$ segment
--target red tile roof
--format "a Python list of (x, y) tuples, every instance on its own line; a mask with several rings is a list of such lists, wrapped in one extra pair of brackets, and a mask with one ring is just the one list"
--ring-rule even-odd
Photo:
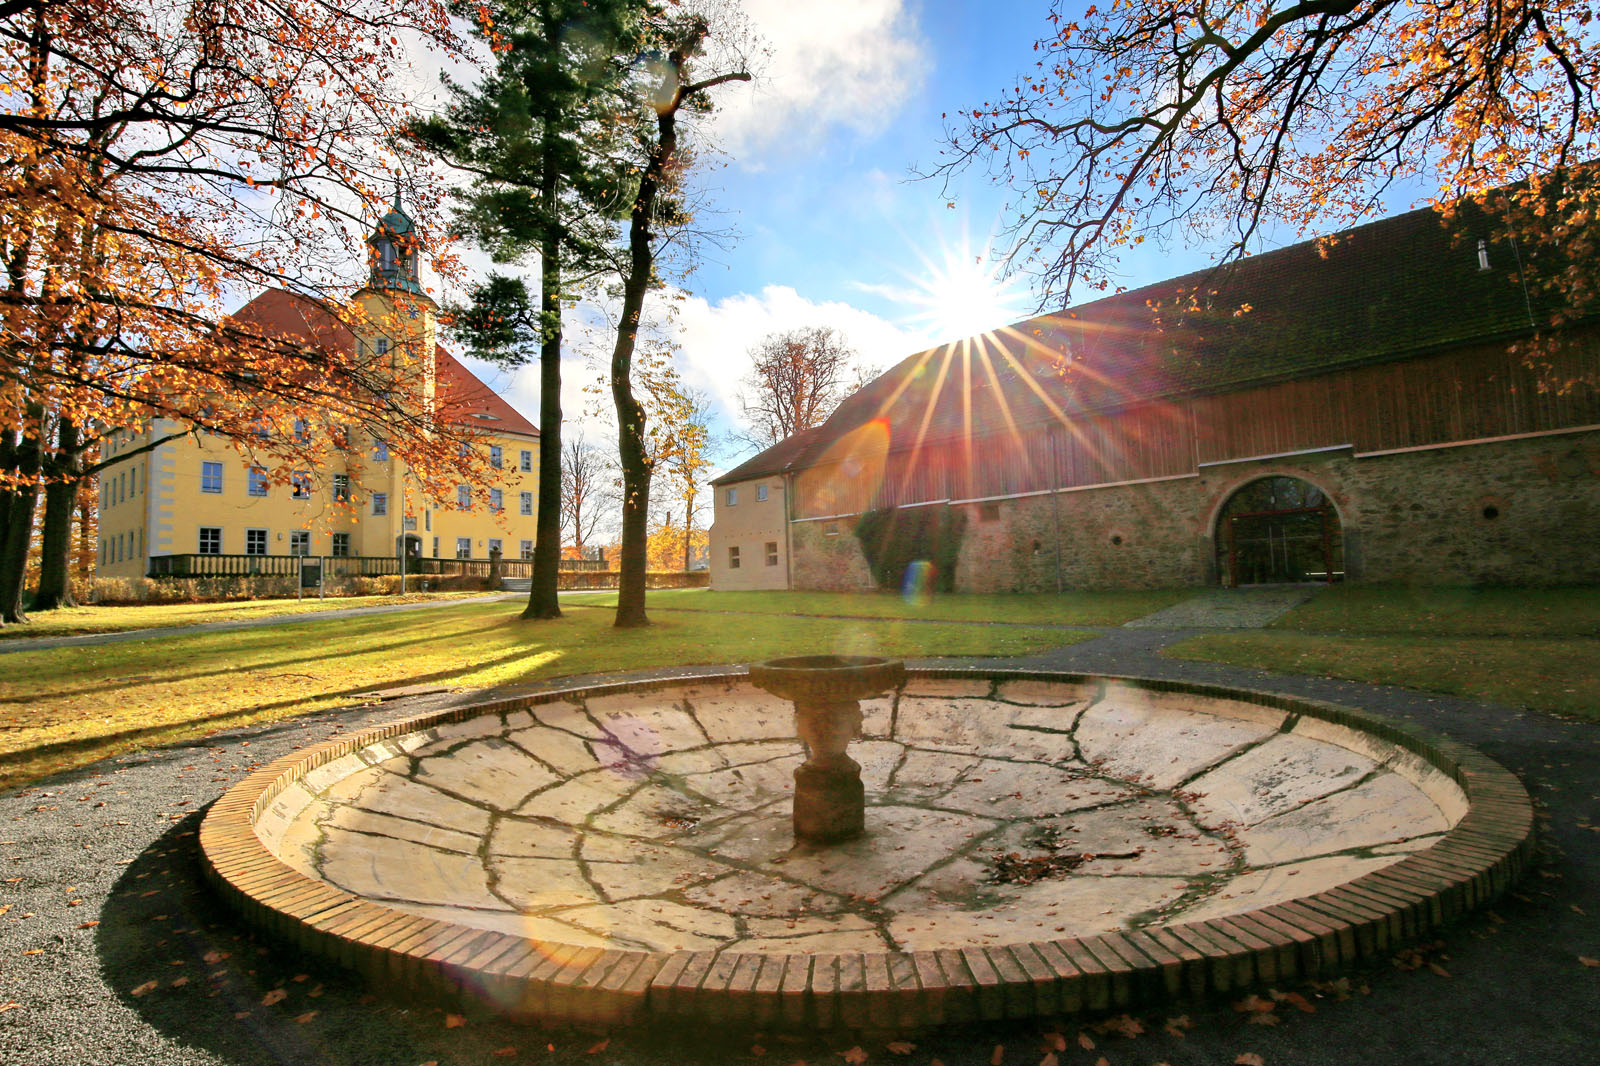
[[(441, 408), (452, 421), (486, 432), (503, 432), (538, 437), (538, 429), (504, 399), (487, 386), (442, 346), (435, 346), (437, 393)], [(238, 321), (258, 326), (265, 332), (305, 339), (326, 348), (349, 352), (354, 348), (354, 334), (316, 299), (279, 289), (267, 289), (243, 306), (231, 316)]]

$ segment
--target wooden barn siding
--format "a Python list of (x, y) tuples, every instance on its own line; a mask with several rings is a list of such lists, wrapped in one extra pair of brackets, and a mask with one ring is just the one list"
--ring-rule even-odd
[(917, 449), (892, 449), (884, 462), (883, 477), (849, 481), (834, 463), (804, 472), (797, 517), (850, 514), (873, 508), (939, 500), (1007, 496), (1060, 487), (1085, 486), (1195, 473), (1199, 464), (1345, 445), (1364, 453), (1600, 423), (1600, 389), (1582, 386), (1563, 391), (1540, 384), (1596, 378), (1594, 347), (1564, 353), (1547, 370), (1530, 369), (1500, 348), (1485, 347), (1397, 363), (1368, 366), (1256, 388), (1128, 409), (1111, 415), (1073, 419), (1069, 426), (1032, 427), (1017, 437), (1008, 432), (979, 436), (969, 450), (961, 441), (930, 442)]

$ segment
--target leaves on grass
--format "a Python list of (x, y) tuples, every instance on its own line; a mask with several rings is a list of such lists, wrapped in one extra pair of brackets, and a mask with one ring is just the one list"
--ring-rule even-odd
[(887, 1050), (894, 1054), (907, 1055), (915, 1050), (916, 1045), (912, 1043), (904, 1041), (891, 1041), (886, 1046)]
[(155, 990), (159, 985), (158, 980), (149, 980), (131, 989), (131, 995), (138, 997), (143, 996)]
[(1057, 1052), (1065, 1051), (1067, 1047), (1067, 1043), (1063, 1034), (1056, 1032), (1047, 1032), (1043, 1038), (1048, 1049)]
[(77, 924), (76, 928), (81, 929), (93, 928), (100, 924), (100, 920), (92, 920)]
[(1096, 1045), (1092, 1038), (1085, 1032), (1079, 1032), (1077, 1040), (1079, 1046), (1085, 1050), (1094, 1050)]
[(490, 1053), (495, 1057), (508, 1058), (516, 1055), (518, 1049), (514, 1046), (506, 1046), (494, 1050)]
[(1058, 1066), (1058, 1058), (1054, 1052), (1046, 1052), (1038, 1066)]
[(316, 1010), (312, 1010), (301, 1014), (294, 1019), (299, 1024), (306, 1024), (315, 1018), (320, 1013)]
[(22, 952), (22, 956), (35, 956), (44, 954), (44, 949), (30, 949)]
[(1004, 1058), (1004, 1044), (997, 1044), (994, 1048), (989, 1060), (991, 1066), (1001, 1066)]
[(1600, 959), (1584, 956), (1578, 956), (1578, 960), (1582, 966), (1590, 968), (1600, 967)]
[(177, 988), (185, 986), (189, 983), (189, 979), (186, 975), (173, 980), (170, 985), (170, 987)]
[(1261, 1056), (1255, 1053), (1247, 1052), (1237, 1056), (1234, 1061), (1235, 1066), (1265, 1066), (1265, 1062)]
[(0, 1014), (14, 1009), (21, 1009), (22, 1005), (21, 1003), (14, 1001), (9, 1001), (4, 1003), (0, 1003)]
[(606, 1049), (610, 1042), (610, 1038), (606, 1037), (587, 1049), (586, 1053), (591, 1055), (600, 1053)]
[(867, 1061), (868, 1055), (863, 1049), (858, 1046), (854, 1046), (838, 1054), (848, 1063), (854, 1064), (856, 1066)]
[(1193, 1028), (1194, 1024), (1186, 1014), (1166, 1019), (1164, 1030), (1171, 1035), (1183, 1039), (1186, 1031)]
[(451, 1029), (463, 1026), (467, 1023), (464, 1016), (458, 1014), (448, 1013), (444, 1017), (444, 1024), (447, 1029)]

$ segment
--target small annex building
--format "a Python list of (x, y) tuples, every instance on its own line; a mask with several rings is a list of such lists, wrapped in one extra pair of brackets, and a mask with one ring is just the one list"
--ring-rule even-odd
[(1551, 319), (1548, 300), (1518, 272), (1540, 268), (1529, 252), (1458, 219), (1453, 233), (1432, 210), (1421, 210), (1029, 320), (910, 356), (846, 400), (822, 426), (783, 441), (717, 479), (710, 562), (712, 587), (847, 590), (874, 587), (855, 527), (868, 510), (947, 508), (961, 531), (953, 587), (976, 592), (1251, 584), (1316, 580), (1541, 584), (1600, 582), (1600, 343), (1592, 319), (1576, 318), (1536, 360), (1510, 349)]

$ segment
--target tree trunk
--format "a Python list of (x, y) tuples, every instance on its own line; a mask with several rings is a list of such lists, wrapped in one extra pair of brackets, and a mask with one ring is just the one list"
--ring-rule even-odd
[(618, 601), (614, 625), (619, 628), (641, 627), (649, 624), (645, 609), (649, 491), (652, 472), (645, 443), (645, 412), (631, 391), (631, 367), (644, 301), (653, 273), (653, 252), (649, 227), (663, 174), (676, 149), (675, 108), (668, 108), (658, 115), (658, 140), (632, 206), (629, 228), (630, 267), (623, 280), (622, 313), (611, 365), (611, 386), (617, 415), (619, 459), (623, 481)]
[(684, 535), (683, 569), (685, 572), (689, 571), (691, 563), (691, 542), (693, 506), (692, 497), (688, 497), (685, 502), (686, 510), (686, 519)]
[(78, 428), (71, 420), (62, 418), (57, 434), (57, 446), (47, 465), (49, 478), (45, 488), (45, 504), (41, 536), (41, 558), (39, 582), (29, 609), (35, 612), (76, 605), (71, 586), (71, 540), (72, 514), (82, 474), (82, 448)]
[(40, 470), (40, 442), (37, 437), (13, 431), (12, 438), (16, 443), (6, 449), (5, 466), (25, 482), (20, 487), (0, 493), (0, 501), (4, 506), (4, 541), (0, 543), (0, 621), (7, 623), (26, 623), (27, 619), (23, 603), (27, 559), (37, 501), (36, 479)]
[[(560, 235), (552, 220), (546, 225), (541, 243), (541, 301), (540, 318), (541, 340), (541, 388), (538, 497), (533, 566), (528, 605), (520, 616), (524, 619), (552, 619), (561, 617), (558, 595), (561, 528), (561, 382)], [(543, 172), (541, 193), (547, 210), (555, 211), (557, 191), (554, 124), (547, 118), (545, 125)]]

